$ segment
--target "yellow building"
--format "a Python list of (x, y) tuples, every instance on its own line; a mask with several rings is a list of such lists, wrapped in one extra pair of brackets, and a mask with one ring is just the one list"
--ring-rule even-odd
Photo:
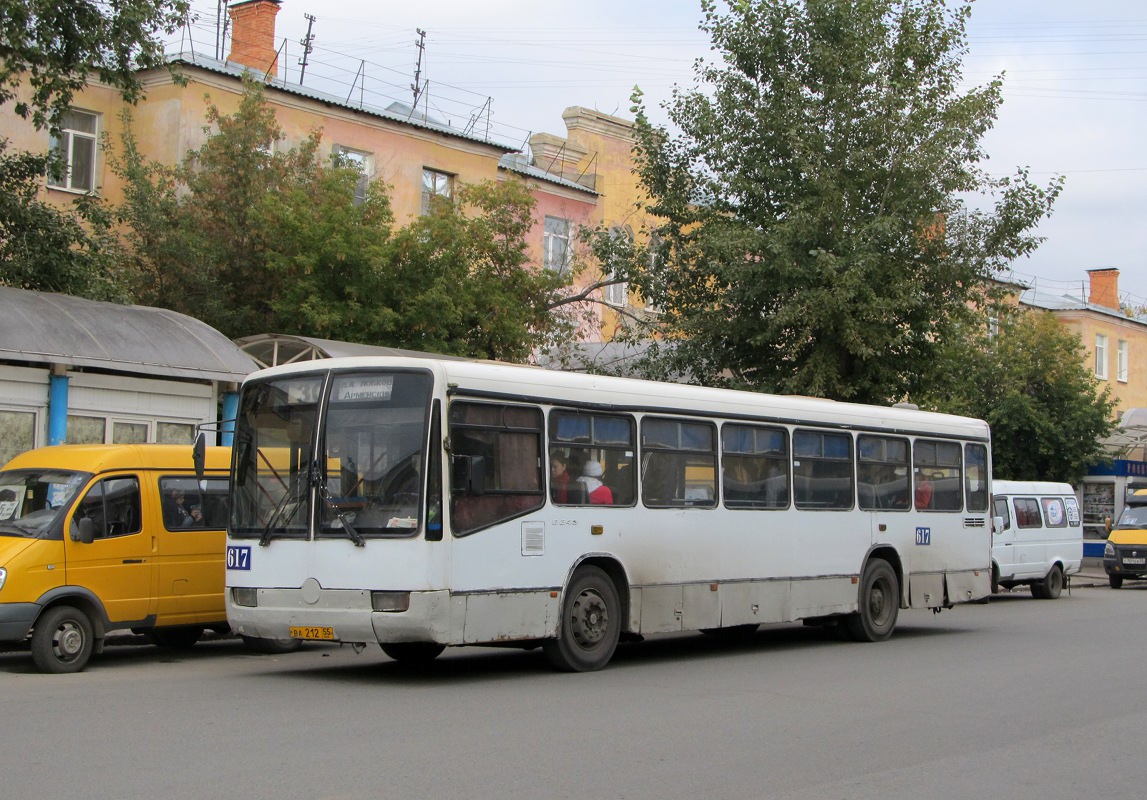
[[(317, 129), (321, 130), (320, 156), (342, 154), (362, 170), (361, 192), (369, 179), (386, 183), (397, 223), (403, 224), (426, 210), (432, 195), (453, 195), (461, 184), (514, 178), (524, 180), (537, 201), (534, 228), (530, 235), (531, 251), (538, 268), (567, 269), (573, 263), (578, 229), (604, 224), (632, 234), (642, 227), (634, 217), (636, 187), (631, 158), (632, 123), (582, 108), (570, 108), (563, 114), (568, 131), (562, 158), (552, 159), (556, 137), (541, 133), (531, 138), (534, 157), (474, 126), (457, 127), (397, 101), (383, 108), (363, 103), (355, 94), (340, 98), (280, 78), (274, 24), (282, 0), (241, 0), (230, 4), (231, 50), (224, 61), (187, 51), (168, 57), (187, 82), (176, 82), (165, 68), (141, 74), (146, 97), (131, 109), (133, 134), (145, 159), (173, 165), (206, 141), (205, 122), (209, 105), (228, 116), (239, 108), (245, 75), (261, 79), (286, 141), (275, 146), (294, 147)], [(117, 90), (92, 79), (75, 97), (58, 140), (10, 114), (0, 120), (0, 136), (10, 139), (12, 148), (41, 153), (53, 147), (62, 150), (70, 170), (62, 181), (47, 181), (43, 191), (48, 202), (65, 205), (84, 193), (96, 193), (115, 205), (123, 200), (123, 188), (100, 145), (103, 140), (115, 151), (119, 147), (125, 103)], [(597, 290), (592, 296), (606, 302), (581, 332), (588, 341), (611, 337), (622, 314), (632, 311), (633, 299), (622, 284)], [(592, 270), (578, 279), (581, 290), (600, 281), (602, 275)]]
[(1120, 305), (1118, 284), (1119, 270), (1112, 268), (1088, 270), (1088, 288), (1086, 298), (1065, 294), (1055, 294), (1029, 289), (1020, 297), (1023, 305), (1052, 313), (1063, 326), (1080, 337), (1085, 353), (1085, 361), (1103, 388), (1109, 388), (1118, 419), (1132, 409), (1147, 407), (1147, 321), (1130, 316)]
[(1078, 490), (1083, 510), (1086, 537), (1085, 556), (1102, 556), (1105, 519), (1117, 519), (1124, 505), (1123, 499), (1130, 489), (1147, 485), (1147, 322), (1131, 316), (1121, 307), (1118, 284), (1119, 269), (1089, 269), (1086, 295), (1054, 294), (1027, 288), (1021, 296), (1021, 305), (1052, 313), (1062, 325), (1080, 337), (1085, 363), (1114, 401), (1118, 425), (1105, 444), (1112, 458), (1111, 464), (1092, 467)]

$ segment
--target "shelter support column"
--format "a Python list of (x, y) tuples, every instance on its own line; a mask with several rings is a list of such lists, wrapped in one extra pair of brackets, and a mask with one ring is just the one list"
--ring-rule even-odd
[(66, 440), (68, 408), (69, 380), (65, 365), (52, 363), (49, 382), (48, 415), (48, 445), (64, 444)]
[(238, 405), (239, 397), (237, 384), (233, 383), (223, 384), (223, 388), (221, 407), (220, 444), (224, 446), (231, 446), (233, 442), (235, 423), (238, 413)]

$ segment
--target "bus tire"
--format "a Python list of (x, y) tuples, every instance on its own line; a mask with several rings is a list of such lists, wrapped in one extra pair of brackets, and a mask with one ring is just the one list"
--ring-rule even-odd
[(570, 672), (596, 671), (604, 667), (612, 657), (616, 649), (622, 624), (619, 597), (613, 582), (604, 571), (596, 567), (586, 567), (577, 571), (565, 591), (562, 603), (562, 613), (557, 638), (543, 641), (543, 650), (554, 669)]
[(862, 574), (859, 591), (859, 611), (845, 617), (845, 632), (856, 642), (875, 642), (887, 640), (891, 636), (898, 616), (899, 604), (899, 589), (896, 573), (888, 562), (882, 559), (872, 559), (866, 565)]
[(83, 669), (92, 654), (94, 646), (94, 635), (92, 623), (84, 612), (70, 606), (58, 606), (47, 610), (36, 623), (31, 640), (31, 653), (35, 664), (41, 671), (56, 674), (74, 673)]
[(399, 663), (415, 665), (428, 663), (433, 660), (444, 651), (446, 645), (426, 642), (406, 642), (402, 643), (390, 643), (380, 644), (381, 648), (386, 655)]
[(1062, 571), (1058, 564), (1053, 566), (1043, 580), (1032, 584), (1031, 589), (1033, 596), (1039, 599), (1057, 599), (1061, 594), (1064, 583), (1064, 579)]
[(1109, 574), (1109, 586), (1113, 589), (1119, 589), (1123, 584), (1123, 576), (1119, 575)]

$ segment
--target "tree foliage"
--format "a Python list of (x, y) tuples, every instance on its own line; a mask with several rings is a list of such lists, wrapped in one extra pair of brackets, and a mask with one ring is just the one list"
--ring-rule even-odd
[[(75, 93), (84, 87), (94, 72), (102, 83), (119, 88), (125, 100), (134, 103), (143, 93), (137, 70), (152, 68), (164, 64), (162, 34), (170, 34), (184, 22), (190, 5), (188, 0), (117, 0), (111, 3), (94, 0), (0, 0), (0, 106), (15, 99), (14, 112), (24, 119), (31, 119), (37, 128), (50, 127), (70, 104)], [(28, 91), (20, 91), (25, 82)]]
[[(664, 106), (672, 126), (652, 125), (639, 92), (635, 96), (638, 168), (661, 243), (653, 270), (634, 263), (631, 276), (644, 296), (658, 305), (671, 347), (654, 348), (662, 367), (706, 383), (868, 402), (896, 400), (915, 390), (945, 340), (956, 332), (980, 283), (1039, 242), (1029, 231), (1050, 210), (1061, 184), (1036, 187), (1022, 171), (1007, 179), (990, 178), (982, 169), (981, 137), (991, 128), (1001, 99), (1001, 79), (961, 92), (969, 4), (928, 0), (743, 0), (720, 12), (714, 0), (704, 0), (702, 29), (710, 35), (717, 60), (697, 62), (695, 89), (678, 89)], [(970, 195), (987, 200), (984, 209), (966, 204)]]
[[(118, 88), (125, 99), (133, 103), (143, 94), (136, 69), (156, 66), (162, 62), (161, 33), (170, 33), (183, 20), (189, 4), (184, 0), (120, 0), (113, 4), (88, 0), (0, 0), (0, 107), (12, 102), (12, 111), (38, 129), (52, 128), (94, 72), (103, 83)], [(41, 191), (45, 173), (63, 168), (57, 153), (10, 152), (7, 140), (0, 140), (0, 285), (77, 295), (93, 299), (127, 301), (130, 295), (112, 219), (96, 197), (76, 198), (68, 209), (43, 202)]]
[(112, 218), (95, 197), (76, 198), (71, 209), (61, 209), (40, 201), (39, 195), (48, 163), (48, 157), (24, 152), (9, 152), (7, 142), (0, 140), (0, 285), (81, 296), (89, 299), (123, 301), (127, 300), (126, 279), (122, 271), (122, 250), (114, 230)]
[(1101, 388), (1083, 360), (1080, 338), (1066, 329), (1048, 312), (998, 309), (998, 327), (990, 337), (987, 324), (978, 325), (964, 336), (951, 338), (940, 356), (946, 378), (938, 374), (930, 387), (916, 399), (922, 407), (981, 418), (991, 424), (994, 476), (1005, 479), (1062, 481), (1077, 484), (1090, 466), (1108, 459), (1099, 442), (1113, 430), (1113, 405), (1107, 388)]
[(355, 203), (356, 169), (337, 160), (325, 163), (318, 155), (319, 131), (289, 150), (259, 84), (249, 81), (237, 112), (227, 116), (211, 105), (207, 140), (180, 164), (169, 168), (142, 157), (127, 118), (120, 156), (112, 161), (127, 186), (121, 214), (126, 222), (142, 301), (197, 316), (231, 337), (278, 332), (468, 356), (520, 360), (571, 326), (569, 315), (547, 313), (549, 307), (564, 291), (569, 279), (532, 268), (525, 243), (532, 224), (533, 199), (521, 182), (487, 183), (461, 187), (455, 202), (436, 202), (429, 213), (400, 228), (395, 224), (384, 184), (371, 182), (365, 202)]

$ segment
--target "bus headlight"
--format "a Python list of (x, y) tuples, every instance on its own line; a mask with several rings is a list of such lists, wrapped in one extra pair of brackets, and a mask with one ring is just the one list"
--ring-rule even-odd
[(233, 587), (231, 590), (232, 601), (236, 606), (251, 607), (257, 607), (257, 589), (250, 587)]
[(1104, 554), (1104, 558), (1114, 559), (1116, 555), (1115, 549), (1112, 543), (1109, 541), (1105, 543)]
[(410, 592), (396, 592), (372, 591), (371, 596), (372, 608), (374, 611), (387, 612), (404, 612), (409, 609), (410, 599)]
[(7, 572), (5, 568), (0, 567), (0, 589), (2, 589), (4, 585), (6, 580)]

